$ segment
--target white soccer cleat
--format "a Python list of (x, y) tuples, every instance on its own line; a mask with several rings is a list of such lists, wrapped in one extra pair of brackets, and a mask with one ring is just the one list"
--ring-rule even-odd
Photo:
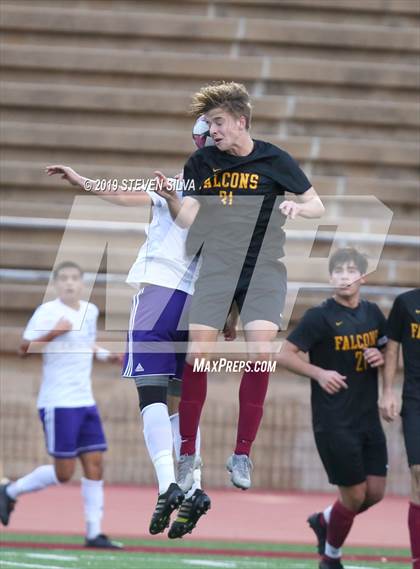
[(251, 487), (251, 471), (253, 468), (252, 462), (248, 456), (243, 454), (243, 455), (232, 454), (229, 458), (226, 464), (226, 468), (231, 474), (231, 480), (234, 486), (241, 489), (246, 490)]
[(200, 467), (202, 464), (201, 457), (194, 455), (181, 455), (177, 464), (177, 472), (176, 476), (177, 482), (179, 486), (185, 493), (189, 491), (193, 485), (194, 481), (194, 477), (193, 474), (195, 469)]

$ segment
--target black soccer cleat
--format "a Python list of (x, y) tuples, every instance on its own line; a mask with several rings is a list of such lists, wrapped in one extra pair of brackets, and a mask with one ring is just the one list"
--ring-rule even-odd
[(321, 523), (320, 519), (321, 513), (315, 513), (308, 517), (307, 521), (310, 527), (314, 532), (317, 538), (317, 549), (320, 556), (324, 555), (327, 535), (327, 527)]
[(184, 501), (179, 511), (176, 519), (172, 524), (168, 533), (169, 539), (181, 538), (186, 534), (192, 532), (201, 516), (207, 513), (207, 512), (211, 507), (211, 501), (209, 496), (200, 489), (196, 489), (192, 496)]
[(176, 483), (171, 483), (167, 491), (159, 495), (155, 510), (152, 516), (149, 528), (149, 532), (153, 535), (163, 532), (169, 525), (170, 517), (173, 511), (181, 505), (185, 497), (184, 493)]
[(0, 484), (0, 519), (3, 525), (7, 526), (9, 522), (11, 512), (13, 511), (16, 503), (16, 501), (10, 498), (7, 493), (6, 489), (9, 483), (5, 484)]
[(335, 560), (326, 559), (322, 559), (319, 564), (319, 569), (344, 569), (344, 567), (339, 559)]
[(104, 534), (99, 534), (94, 538), (90, 539), (86, 538), (85, 543), (85, 547), (105, 549), (123, 549), (123, 545), (121, 543), (110, 540), (109, 537)]

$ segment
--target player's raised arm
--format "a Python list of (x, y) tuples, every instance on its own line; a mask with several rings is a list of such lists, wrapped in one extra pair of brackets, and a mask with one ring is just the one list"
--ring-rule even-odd
[(279, 208), (281, 213), (294, 220), (298, 215), (305, 218), (321, 218), (325, 211), (324, 206), (315, 189), (312, 187), (305, 192), (295, 197), (299, 201), (287, 200), (283, 201)]
[(120, 205), (128, 206), (151, 205), (152, 201), (149, 195), (145, 191), (128, 192), (120, 186), (114, 189), (102, 190), (97, 180), (93, 180), (85, 177), (79, 174), (69, 166), (61, 165), (51, 165), (46, 167), (45, 171), (48, 176), (57, 175), (61, 175), (61, 178), (67, 181), (72, 185), (76, 186), (105, 200)]
[(103, 362), (112, 363), (117, 363), (121, 364), (123, 360), (122, 354), (114, 353), (101, 346), (97, 344), (94, 344), (93, 349), (95, 358), (99, 361)]
[(172, 185), (169, 182), (168, 178), (160, 171), (155, 171), (158, 182), (156, 193), (166, 200), (172, 218), (180, 228), (189, 228), (194, 221), (200, 206), (198, 201), (187, 196), (181, 201)]
[(347, 389), (348, 387), (345, 381), (346, 377), (333, 370), (326, 370), (310, 363), (304, 360), (298, 347), (286, 339), (283, 344), (280, 352), (276, 359), (281, 366), (299, 375), (302, 375), (317, 381), (323, 390), (330, 394), (336, 393), (343, 389)]

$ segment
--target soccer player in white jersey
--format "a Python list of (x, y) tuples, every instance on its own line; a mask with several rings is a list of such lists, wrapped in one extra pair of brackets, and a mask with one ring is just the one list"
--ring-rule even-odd
[[(127, 278), (128, 283), (139, 286), (139, 291), (133, 298), (127, 342), (127, 350), (123, 366), (123, 377), (134, 379), (138, 390), (146, 446), (154, 467), (158, 483), (158, 500), (149, 528), (151, 534), (163, 533), (169, 523), (171, 513), (182, 503), (176, 519), (172, 524), (168, 534), (169, 538), (178, 538), (192, 531), (200, 517), (210, 508), (210, 499), (201, 489), (201, 462), (199, 458), (200, 435), (197, 436), (197, 458), (193, 486), (185, 496), (176, 483), (172, 448), (178, 459), (181, 445), (178, 410), (181, 388), (181, 380), (185, 356), (176, 347), (188, 340), (186, 316), (196, 277), (197, 261), (185, 254), (186, 230), (180, 228), (173, 222), (166, 201), (154, 192), (138, 192), (130, 194), (122, 190), (107, 194), (98, 190), (97, 195), (118, 204), (130, 206), (148, 205), (153, 207), (153, 217), (147, 232), (147, 239), (141, 248)], [(67, 166), (57, 165), (46, 168), (49, 175), (59, 174), (74, 185), (85, 188), (86, 179)], [(225, 330), (225, 339), (233, 339), (235, 323), (231, 318)], [(95, 184), (89, 180), (91, 186), (95, 193)]]
[(43, 347), (43, 373), (37, 404), (44, 431), (47, 451), (54, 459), (54, 464), (40, 466), (28, 474), (13, 482), (0, 486), (0, 518), (4, 526), (8, 525), (10, 515), (18, 498), (24, 494), (38, 491), (48, 487), (69, 481), (74, 474), (77, 457), (80, 461), (83, 471), (81, 486), (86, 522), (86, 535), (85, 546), (90, 547), (120, 549), (122, 544), (111, 541), (101, 530), (104, 502), (102, 453), (108, 449), (100, 418), (92, 392), (91, 377), (92, 362), (94, 356), (103, 361), (118, 361), (118, 357), (95, 344), (98, 307), (81, 299), (83, 284), (83, 273), (78, 265), (70, 261), (58, 264), (53, 275), (57, 296), (55, 300), (39, 305), (25, 328), (19, 354), (26, 355), (32, 343), (40, 343)]

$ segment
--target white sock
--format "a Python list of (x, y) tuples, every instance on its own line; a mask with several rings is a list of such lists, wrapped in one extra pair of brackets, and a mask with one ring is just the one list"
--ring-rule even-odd
[(103, 480), (93, 480), (82, 477), (81, 480), (81, 491), (83, 499), (86, 524), (86, 537), (89, 539), (93, 539), (101, 533), (101, 521), (103, 516), (104, 504)]
[(201, 489), (201, 473), (202, 475), (201, 467), (199, 467), (195, 469), (193, 473), (194, 480), (194, 484), (195, 489)]
[[(179, 460), (181, 443), (181, 437), (179, 427), (179, 414), (177, 413), (170, 416), (170, 419), (172, 428), (174, 449), (177, 460)], [(201, 467), (199, 467), (194, 470), (194, 481), (193, 485), (190, 490), (186, 494), (186, 498), (190, 498), (194, 493), (196, 489), (201, 489)], [(201, 441), (200, 428), (197, 432), (196, 445), (196, 454), (200, 456), (201, 445)]]
[(327, 542), (326, 541), (325, 551), (325, 555), (331, 558), (336, 559), (341, 558), (342, 554), (342, 549), (340, 548), (336, 548), (332, 546)]
[(177, 462), (178, 460), (179, 462), (180, 454), (181, 442), (181, 438), (179, 424), (179, 412), (170, 416), (170, 420), (171, 424), (173, 441), (173, 446)]
[(185, 495), (187, 499), (191, 497), (197, 489), (201, 489), (201, 467), (199, 467), (194, 470), (193, 474), (194, 480), (193, 484), (191, 488)]
[(14, 482), (10, 483), (7, 487), (6, 492), (11, 499), (16, 500), (19, 495), (27, 493), (39, 491), (49, 486), (59, 484), (55, 473), (55, 469), (53, 465), (44, 465), (37, 468), (25, 476), (20, 478)]
[(172, 452), (173, 444), (173, 437), (171, 423), (169, 417), (167, 405), (160, 403), (154, 403), (144, 408), (142, 412), (144, 431), (144, 436), (147, 449), (154, 466), (159, 488), (159, 494), (165, 492), (168, 488), (170, 484), (176, 481), (175, 477), (174, 464)]
[(323, 516), (326, 523), (328, 525), (330, 521), (331, 514), (332, 508), (333, 510), (333, 505), (329, 505), (323, 512)]
[(199, 426), (197, 430), (196, 441), (196, 454), (197, 456), (201, 456), (201, 433), (200, 428)]
[[(171, 425), (172, 429), (173, 442), (175, 455), (178, 462), (180, 456), (181, 440), (179, 421), (179, 412), (170, 416)], [(201, 449), (201, 440), (200, 427), (197, 431), (196, 444), (196, 455), (199, 456)]]

